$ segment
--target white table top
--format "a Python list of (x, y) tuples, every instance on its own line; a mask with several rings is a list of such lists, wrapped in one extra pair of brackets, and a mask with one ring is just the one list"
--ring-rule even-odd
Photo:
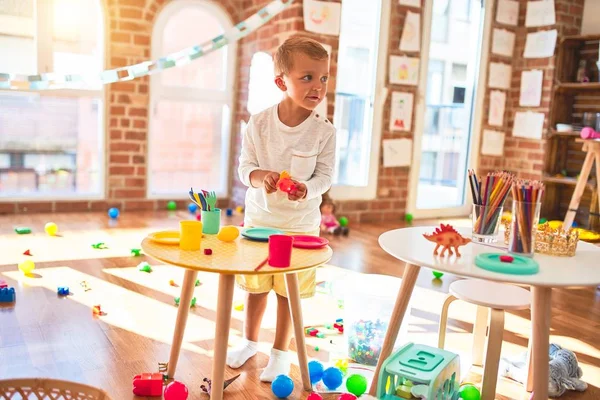
[[(549, 287), (569, 287), (596, 286), (600, 284), (600, 248), (591, 244), (579, 241), (575, 257), (554, 257), (535, 253), (534, 259), (540, 264), (540, 271), (533, 275), (517, 275), (503, 274), (485, 270), (476, 266), (474, 262), (476, 255), (480, 253), (497, 252), (507, 252), (503, 240), (503, 232), (501, 233), (496, 247), (472, 243), (459, 247), (462, 257), (450, 256), (441, 257), (432, 255), (436, 244), (426, 240), (422, 235), (425, 233), (430, 234), (436, 230), (435, 227), (413, 227), (394, 230), (383, 233), (379, 238), (379, 243), (383, 250), (398, 259), (411, 264), (431, 268), (438, 271), (450, 273), (465, 277), (477, 278), (494, 281)], [(471, 228), (457, 228), (458, 232), (465, 237), (471, 237)]]

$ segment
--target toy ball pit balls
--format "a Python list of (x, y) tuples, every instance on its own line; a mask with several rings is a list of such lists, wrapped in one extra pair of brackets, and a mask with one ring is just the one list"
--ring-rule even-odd
[(115, 219), (119, 216), (119, 212), (118, 208), (113, 208), (115, 207), (108, 209), (108, 215), (111, 219)]
[(291, 378), (285, 375), (278, 375), (272, 383), (271, 388), (274, 395), (279, 398), (286, 398), (292, 393), (294, 388), (294, 384)]
[(18, 265), (19, 270), (23, 273), (23, 274), (28, 275), (35, 269), (35, 264), (32, 260), (27, 260), (22, 262)]
[(323, 364), (319, 361), (313, 360), (308, 363), (308, 367), (310, 379), (312, 384), (314, 384), (318, 382), (322, 379), (324, 370)]
[(173, 381), (165, 387), (164, 394), (164, 400), (187, 400), (188, 396), (188, 389), (186, 385), (178, 381)]
[(405, 216), (405, 221), (408, 223), (412, 223), (413, 219), (413, 215), (411, 213), (407, 213)]
[(197, 204), (193, 203), (189, 203), (188, 208), (189, 212), (193, 214), (196, 213), (196, 212), (198, 208)]
[(459, 397), (464, 400), (481, 400), (481, 396), (480, 392), (478, 388), (471, 384), (468, 384), (461, 386), (459, 390)]
[(441, 279), (442, 276), (443, 278), (444, 273), (436, 271), (432, 271), (432, 273), (436, 280), (437, 279)]
[(339, 220), (340, 225), (343, 227), (344, 227), (348, 226), (348, 222), (349, 222), (347, 217), (341, 217)]
[(367, 380), (364, 376), (357, 374), (353, 374), (347, 378), (346, 383), (346, 387), (349, 393), (351, 393), (356, 396), (359, 397), (366, 392), (367, 388)]
[(342, 383), (343, 379), (343, 375), (340, 369), (333, 367), (329, 367), (323, 371), (323, 376), (322, 378), (323, 382), (328, 389), (333, 390), (337, 389)]
[(55, 223), (51, 222), (49, 222), (45, 224), (45, 228), (44, 228), (46, 233), (51, 236), (55, 236), (58, 231), (58, 227)]
[(306, 400), (323, 400), (322, 396), (320, 394), (316, 393), (311, 393), (307, 398)]
[(171, 211), (176, 210), (177, 206), (175, 202), (176, 201), (169, 201), (167, 204), (167, 209)]
[(344, 393), (340, 395), (337, 400), (356, 400), (357, 398), (358, 397), (353, 394), (349, 393)]

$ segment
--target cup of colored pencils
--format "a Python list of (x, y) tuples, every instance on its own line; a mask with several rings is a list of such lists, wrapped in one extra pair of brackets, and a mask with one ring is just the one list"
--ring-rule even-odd
[(469, 180), (471, 192), (473, 200), (472, 221), (472, 238), (474, 242), (485, 243), (495, 243), (498, 239), (498, 234), (504, 203), (509, 192), (514, 178), (511, 174), (504, 172), (500, 172), (488, 173), (486, 177), (482, 179), (478, 178), (474, 171), (469, 170)]
[(512, 209), (511, 231), (509, 238), (508, 249), (510, 253), (533, 257), (534, 254), (536, 234), (544, 189), (544, 185), (538, 181), (527, 181), (519, 180), (513, 183), (511, 190), (513, 198)]

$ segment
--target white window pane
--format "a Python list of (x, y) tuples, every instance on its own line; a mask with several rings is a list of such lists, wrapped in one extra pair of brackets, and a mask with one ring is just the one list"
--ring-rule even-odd
[(3, 160), (8, 159), (8, 166), (4, 160), (0, 172), (0, 197), (44, 197), (74, 195), (96, 195), (101, 193), (102, 184), (101, 180), (103, 167), (102, 114), (103, 105), (100, 97), (59, 98), (30, 93), (0, 92), (0, 153)]
[[(174, 13), (169, 19), (164, 28), (162, 35), (162, 47), (158, 56), (163, 57), (188, 47), (200, 44), (217, 36), (224, 33), (224, 29), (217, 18), (209, 11), (200, 6), (186, 6)], [(169, 69), (160, 74), (161, 84), (167, 86), (185, 86), (190, 88), (224, 90), (227, 71), (227, 45), (186, 65), (181, 67)]]
[(263, 52), (259, 52), (254, 54), (251, 61), (249, 82), (248, 87), (248, 96), (247, 109), (250, 114), (256, 114), (276, 104), (282, 100), (283, 94), (274, 82), (274, 63), (272, 57), (268, 54)]
[(0, 72), (30, 74), (35, 74), (37, 70), (36, 64), (34, 34), (35, 34), (35, 25), (33, 15), (33, 0), (23, 0), (19, 1), (0, 1)]
[(223, 125), (225, 107), (217, 103), (196, 103), (192, 102), (159, 100), (156, 105), (150, 128), (149, 163), (151, 169), (149, 173), (151, 194), (185, 194), (192, 186), (197, 188), (201, 187), (216, 190), (223, 190), (221, 171), (227, 170), (221, 149), (224, 145), (222, 138), (226, 136), (224, 131), (228, 128)]

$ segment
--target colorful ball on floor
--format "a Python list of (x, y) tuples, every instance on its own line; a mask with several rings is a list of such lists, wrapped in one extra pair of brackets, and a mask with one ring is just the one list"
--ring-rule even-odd
[(173, 211), (176, 210), (177, 206), (175, 201), (169, 201), (167, 204), (167, 208), (169, 211)]
[(273, 381), (271, 385), (271, 389), (274, 395), (279, 398), (286, 398), (292, 393), (294, 388), (294, 384), (291, 378), (283, 374), (276, 377)]
[(308, 367), (310, 379), (312, 384), (314, 384), (318, 382), (322, 379), (324, 370), (323, 364), (319, 361), (313, 360), (308, 363)]
[(166, 386), (164, 392), (164, 400), (187, 400), (189, 394), (188, 389), (185, 384), (178, 381), (173, 381)]
[(459, 389), (459, 397), (464, 400), (481, 400), (481, 394), (478, 388), (475, 386), (471, 384), (464, 384), (466, 385), (462, 385)]
[(337, 400), (356, 400), (357, 398), (358, 397), (353, 394), (349, 393), (344, 393), (340, 395)]
[(405, 216), (405, 222), (408, 222), (406, 223), (410, 224), (412, 223), (414, 218), (412, 214), (411, 213), (407, 213)]
[(308, 396), (306, 400), (323, 400), (322, 396), (319, 394), (315, 392), (313, 392)]
[(346, 387), (349, 393), (359, 397), (366, 392), (367, 388), (367, 379), (363, 376), (358, 374), (350, 375), (346, 381)]
[(188, 205), (188, 209), (190, 213), (195, 214), (198, 208), (197, 204), (193, 203), (189, 203)]
[(343, 216), (339, 219), (340, 226), (345, 227), (347, 227), (349, 222), (347, 217)]
[(32, 272), (35, 268), (35, 264), (32, 260), (27, 260), (22, 262), (18, 265), (19, 270), (23, 273), (23, 274), (28, 275), (32, 273)]
[(49, 222), (45, 224), (45, 228), (44, 228), (46, 233), (51, 236), (55, 236), (56, 235), (58, 231), (58, 227), (55, 223), (51, 222)]
[(322, 378), (323, 382), (328, 389), (333, 390), (337, 389), (342, 383), (343, 379), (343, 375), (340, 369), (333, 367), (329, 367), (323, 371), (323, 375)]
[(119, 214), (119, 212), (118, 208), (113, 207), (108, 210), (108, 215), (111, 219), (115, 219), (118, 218)]

